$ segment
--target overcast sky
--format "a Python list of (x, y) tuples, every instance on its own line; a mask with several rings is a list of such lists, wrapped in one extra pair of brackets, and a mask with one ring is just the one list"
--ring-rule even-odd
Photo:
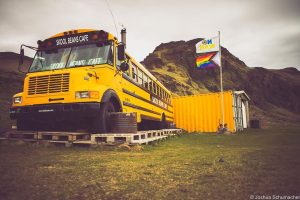
[(18, 52), (21, 44), (36, 46), (36, 40), (43, 40), (57, 33), (72, 29), (85, 28), (103, 29), (116, 35), (114, 22), (109, 10), (110, 6), (114, 16), (119, 33), (122, 23), (127, 29), (127, 36), (128, 52), (140, 62), (161, 43), (180, 40), (189, 40), (201, 37), (212, 37), (217, 35), (217, 31), (221, 30), (221, 44), (251, 67), (281, 68), (290, 67), (296, 67), (300, 70), (300, 0), (206, 0), (126, 0), (61, 0), (57, 1), (51, 0), (0, 0), (0, 51), (9, 51)]

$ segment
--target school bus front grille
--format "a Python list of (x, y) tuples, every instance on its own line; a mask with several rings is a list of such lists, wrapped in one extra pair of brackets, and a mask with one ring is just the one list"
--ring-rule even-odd
[(69, 73), (66, 73), (62, 74), (48, 75), (31, 77), (29, 78), (28, 91), (28, 95), (42, 94), (57, 93), (64, 92), (68, 92), (69, 90), (69, 85), (70, 75)]

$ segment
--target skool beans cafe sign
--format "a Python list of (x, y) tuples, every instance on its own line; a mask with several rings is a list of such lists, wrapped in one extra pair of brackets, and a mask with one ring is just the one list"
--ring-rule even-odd
[(80, 35), (69, 37), (62, 38), (58, 39), (56, 39), (56, 46), (66, 45), (75, 43), (79, 43), (88, 42), (89, 40), (89, 38), (87, 34), (83, 35)]
[(47, 39), (44, 41), (38, 41), (39, 48), (44, 49), (50, 49), (64, 47), (74, 46), (82, 44), (87, 44), (95, 42), (106, 41), (108, 40), (108, 33), (103, 31), (95, 31), (91, 32), (83, 33), (67, 35), (64, 36)]

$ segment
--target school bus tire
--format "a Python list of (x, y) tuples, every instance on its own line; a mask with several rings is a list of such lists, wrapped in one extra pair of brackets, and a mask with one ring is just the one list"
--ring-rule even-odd
[(115, 106), (114, 105), (111, 101), (107, 101), (109, 102), (105, 102), (101, 103), (100, 110), (98, 114), (96, 116), (94, 120), (93, 129), (93, 133), (106, 133), (111, 132), (112, 124), (111, 125), (110, 114), (111, 112), (115, 112), (116, 110)]

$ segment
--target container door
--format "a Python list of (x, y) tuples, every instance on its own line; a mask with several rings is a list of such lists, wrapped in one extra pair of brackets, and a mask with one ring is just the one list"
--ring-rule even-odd
[(238, 95), (234, 95), (234, 119), (237, 132), (238, 131), (242, 131), (243, 129), (243, 122), (242, 105), (241, 99)]
[(242, 116), (243, 128), (247, 128), (247, 124), (246, 109), (245, 104), (246, 103), (242, 102)]

